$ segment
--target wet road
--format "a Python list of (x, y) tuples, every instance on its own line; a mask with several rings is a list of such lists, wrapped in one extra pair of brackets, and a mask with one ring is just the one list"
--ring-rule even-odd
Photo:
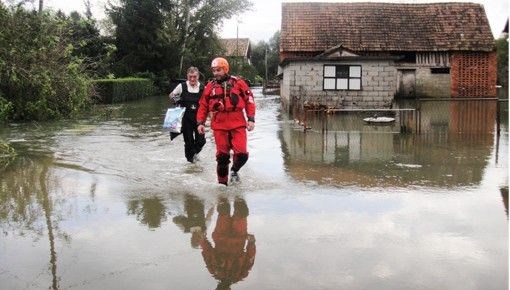
[[(229, 289), (279, 289), (508, 289), (508, 123), (504, 124), (501, 137), (497, 138), (494, 125), (458, 118), (473, 109), (427, 105), (423, 109), (423, 135), (401, 134), (393, 126), (365, 126), (359, 117), (339, 115), (308, 119), (312, 130), (305, 132), (280, 110), (280, 99), (262, 95), (256, 89), (258, 109), (256, 129), (249, 134), (250, 159), (241, 172), (242, 184), (226, 187), (216, 184), (213, 140), (209, 131), (206, 145), (198, 164), (188, 164), (184, 158), (182, 136), (171, 142), (160, 128), (167, 98), (156, 97), (126, 104), (102, 107), (89, 119), (76, 121), (13, 125), (0, 129), (0, 137), (9, 142), (21, 154), (18, 158), (2, 165), (0, 179), (0, 289)], [(474, 119), (495, 114), (493, 108), (477, 107)], [(325, 121), (329, 131), (320, 132)]]

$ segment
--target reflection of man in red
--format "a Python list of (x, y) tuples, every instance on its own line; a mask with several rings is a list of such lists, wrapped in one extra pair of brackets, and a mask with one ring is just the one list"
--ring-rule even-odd
[(255, 239), (253, 235), (247, 233), (247, 224), (248, 208), (244, 199), (237, 198), (234, 203), (234, 212), (232, 216), (230, 214), (230, 205), (227, 199), (222, 198), (217, 205), (218, 217), (212, 236), (215, 246), (214, 248), (205, 236), (201, 241), (202, 253), (207, 268), (212, 275), (219, 281), (217, 289), (230, 289), (231, 285), (245, 278), (253, 266), (256, 252)]

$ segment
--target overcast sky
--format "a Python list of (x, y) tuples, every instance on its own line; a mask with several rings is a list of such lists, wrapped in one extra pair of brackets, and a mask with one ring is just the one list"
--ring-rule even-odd
[[(508, 16), (508, 0), (483, 0), (461, 1), (437, 0), (420, 1), (406, 0), (396, 0), (376, 1), (372, 0), (320, 1), (309, 0), (305, 1), (258, 0), (251, 0), (254, 5), (253, 9), (244, 13), (240, 16), (226, 21), (223, 26), (221, 36), (225, 38), (236, 38), (237, 25), (239, 22), (239, 37), (248, 38), (255, 42), (262, 40), (268, 40), (276, 31), (280, 29), (281, 21), (281, 2), (381, 2), (404, 3), (422, 3), (445, 2), (471, 2), (483, 4), (489, 20), (494, 37), (498, 37), (503, 29)], [(68, 12), (75, 10), (81, 12), (85, 11), (83, 0), (45, 0), (45, 5)], [(91, 0), (94, 17), (99, 19), (104, 17), (104, 7), (107, 0)]]

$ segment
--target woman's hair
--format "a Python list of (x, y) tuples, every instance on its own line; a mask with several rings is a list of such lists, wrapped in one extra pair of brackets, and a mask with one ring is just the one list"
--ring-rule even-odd
[(187, 74), (196, 73), (199, 75), (200, 75), (200, 73), (197, 67), (192, 66), (187, 69)]

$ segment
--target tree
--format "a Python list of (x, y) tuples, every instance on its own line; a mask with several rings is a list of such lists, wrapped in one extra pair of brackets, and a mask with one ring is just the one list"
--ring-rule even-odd
[(116, 57), (116, 70), (121, 75), (131, 75), (137, 72), (159, 72), (164, 70), (168, 64), (167, 62), (176, 58), (178, 50), (165, 28), (166, 15), (169, 14), (174, 3), (168, 0), (120, 0), (119, 6), (112, 6), (108, 9), (108, 13), (115, 27), (115, 44), (117, 48)]
[(270, 39), (268, 44), (269, 46), (268, 56), (267, 63), (269, 75), (269, 79), (273, 79), (276, 78), (278, 72), (279, 58), (280, 35), (280, 31), (277, 31)]
[(504, 88), (508, 88), (508, 38), (501, 38), (496, 40), (497, 56), (497, 78), (498, 84), (502, 85)]
[(111, 69), (112, 56), (115, 50), (114, 42), (113, 38), (106, 36), (102, 36), (96, 22), (93, 18), (85, 18), (75, 11), (68, 17), (62, 14), (58, 17), (65, 20), (68, 28), (73, 46), (73, 55), (83, 60), (87, 73), (93, 77), (103, 77), (109, 74)]
[(115, 33), (117, 50), (116, 59), (118, 61), (117, 70), (121, 75), (128, 75), (140, 72), (150, 72), (160, 76), (166, 76), (177, 77), (184, 73), (179, 71), (181, 66), (185, 68), (191, 65), (197, 66), (203, 71), (208, 68), (210, 61), (221, 49), (218, 39), (217, 32), (223, 21), (251, 7), (251, 3), (247, 0), (125, 0), (120, 0), (119, 6), (112, 6), (108, 9), (110, 17), (115, 28)]
[(268, 44), (264, 41), (260, 41), (256, 44), (251, 46), (252, 47), (251, 52), (251, 61), (253, 65), (257, 71), (258, 75), (263, 76), (264, 76), (265, 79), (265, 73), (266, 69), (265, 62), (266, 53), (268, 49)]
[(252, 46), (252, 51), (251, 60), (259, 75), (265, 78), (266, 72), (266, 56), (267, 58), (267, 71), (269, 80), (276, 78), (278, 72), (279, 58), (279, 53), (280, 33), (278, 30), (269, 40), (268, 42), (262, 41)]
[(72, 56), (73, 46), (65, 21), (48, 12), (27, 11), (21, 6), (6, 8), (0, 5), (0, 25), (2, 29), (0, 35), (0, 95), (0, 112), (4, 112), (5, 107), (10, 108), (4, 118), (13, 119), (48, 119), (73, 116), (88, 104), (90, 88), (81, 60)]

